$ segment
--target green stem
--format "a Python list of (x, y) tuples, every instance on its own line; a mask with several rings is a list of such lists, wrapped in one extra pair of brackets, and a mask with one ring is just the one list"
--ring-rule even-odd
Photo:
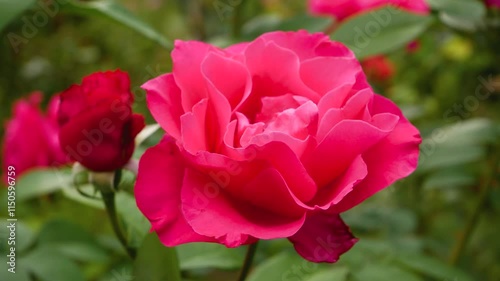
[(114, 232), (117, 237), (129, 256), (134, 259), (136, 255), (136, 250), (128, 246), (127, 240), (121, 229), (118, 219), (115, 203), (115, 194), (112, 192), (101, 192), (105, 207), (112, 226)]
[(467, 244), (475, 228), (479, 221), (480, 216), (493, 184), (497, 169), (498, 165), (498, 155), (492, 163), (490, 171), (487, 172), (481, 188), (480, 194), (478, 198), (475, 206), (473, 212), (467, 221), (464, 229), (452, 250), (449, 260), (449, 265), (456, 265), (460, 259)]
[(253, 260), (257, 249), (258, 243), (259, 242), (256, 242), (248, 246), (248, 248), (244, 262), (238, 281), (245, 281), (250, 270), (252, 266)]

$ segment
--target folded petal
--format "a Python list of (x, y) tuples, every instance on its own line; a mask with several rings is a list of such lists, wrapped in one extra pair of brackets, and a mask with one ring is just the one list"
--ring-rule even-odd
[(351, 249), (358, 240), (352, 234), (339, 215), (332, 212), (324, 211), (319, 212), (312, 212), (308, 214), (305, 222), (301, 229), (294, 235), (289, 238), (297, 252), (304, 258), (312, 262), (325, 262), (334, 263), (339, 259), (340, 255)]
[(208, 83), (211, 83), (228, 101), (233, 111), (247, 98), (250, 93), (252, 85), (250, 75), (245, 66), (241, 63), (232, 59), (216, 53), (210, 53), (204, 60), (202, 64), (202, 73)]
[(314, 179), (320, 188), (328, 184), (347, 169), (356, 156), (360, 155), (387, 136), (391, 130), (383, 130), (363, 121), (357, 120), (343, 120), (330, 130), (330, 131), (323, 140), (313, 152), (303, 157), (304, 164), (309, 173)]
[(301, 62), (300, 75), (305, 84), (322, 96), (334, 89), (346, 84), (354, 85), (356, 81), (356, 74), (362, 70), (360, 64), (355, 58), (335, 57), (317, 57)]
[(393, 130), (387, 137), (361, 155), (367, 163), (375, 163), (368, 166), (368, 174), (364, 180), (355, 186), (351, 192), (343, 198), (339, 204), (333, 207), (336, 212), (343, 212), (355, 206), (374, 194), (398, 180), (411, 174), (417, 167), (419, 152), (419, 146), (421, 139), (417, 129), (403, 117), (399, 109), (389, 100), (383, 97), (377, 95), (374, 101), (373, 108), (377, 111), (382, 108), (400, 116), (399, 122)]
[(220, 242), (229, 247), (236, 247), (246, 243), (253, 237), (260, 239), (272, 239), (288, 237), (294, 234), (302, 225), (304, 221), (305, 215), (294, 218), (274, 214), (270, 212), (257, 207), (245, 201), (239, 200), (230, 195), (210, 177), (202, 173), (188, 169), (185, 173), (181, 196), (183, 212), (186, 219), (196, 232), (206, 236), (214, 237)]
[(182, 106), (185, 113), (191, 111), (192, 107), (198, 103), (203, 99), (207, 97), (206, 85), (201, 70), (201, 65), (206, 56), (211, 52), (223, 52), (212, 45), (197, 41), (186, 41), (176, 40), (174, 50), (172, 51), (173, 69), (172, 73), (176, 82), (182, 93)]
[(147, 93), (147, 102), (149, 110), (155, 119), (166, 132), (171, 136), (177, 139), (181, 138), (180, 129), (180, 116), (184, 113), (181, 102), (181, 93), (180, 88), (176, 85), (173, 74), (164, 74), (145, 83), (142, 87)]
[(181, 211), (181, 189), (185, 168), (178, 149), (173, 139), (167, 136), (158, 145), (147, 150), (140, 161), (138, 175), (134, 191), (137, 204), (142, 213), (150, 220), (153, 229), (158, 235), (163, 244), (172, 247), (181, 244), (191, 242), (210, 242), (215, 240), (198, 234), (187, 224), (187, 223)]

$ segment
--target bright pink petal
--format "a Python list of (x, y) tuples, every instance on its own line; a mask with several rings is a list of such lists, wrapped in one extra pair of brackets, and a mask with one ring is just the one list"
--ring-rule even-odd
[(354, 85), (356, 81), (356, 74), (362, 71), (361, 67), (358, 61), (354, 58), (334, 57), (317, 57), (312, 59), (302, 62), (300, 70), (300, 75), (305, 84), (312, 89), (316, 91), (319, 95), (323, 96), (330, 91), (346, 84)]
[(331, 206), (339, 203), (346, 195), (352, 191), (354, 187), (366, 177), (368, 173), (368, 168), (365, 162), (361, 156), (358, 156), (351, 164), (347, 170), (330, 184), (321, 188), (318, 192), (315, 197), (308, 205), (319, 208), (323, 210), (330, 209)]
[(311, 34), (304, 30), (300, 30), (296, 32), (284, 32), (280, 31), (276, 32), (271, 32), (264, 34), (260, 36), (267, 44), (271, 42), (285, 49), (291, 50), (298, 56), (301, 61), (311, 58), (316, 57), (315, 51), (316, 47), (326, 41), (329, 41), (328, 37), (322, 33), (317, 33)]
[(185, 167), (178, 149), (173, 139), (169, 137), (165, 137), (158, 145), (147, 150), (140, 160), (139, 171), (134, 191), (137, 204), (142, 213), (150, 220), (153, 230), (156, 231), (163, 244), (170, 247), (189, 242), (209, 242), (214, 240), (198, 234), (189, 226), (184, 218), (180, 208), (181, 200), (181, 188), (185, 171)]
[(206, 130), (205, 123), (207, 109), (208, 103), (208, 99), (203, 99), (197, 104), (193, 107), (192, 112), (185, 113), (181, 118), (181, 130), (182, 142), (185, 149), (194, 154), (199, 151), (207, 150)]
[(231, 109), (234, 110), (247, 98), (250, 93), (252, 85), (250, 74), (246, 68), (242, 63), (215, 53), (210, 53), (204, 60), (201, 67), (202, 69), (202, 73), (206, 78), (207, 82), (212, 84), (221, 94), (225, 96), (231, 106)]
[(192, 110), (192, 107), (199, 103), (202, 99), (207, 98), (206, 84), (205, 84), (201, 70), (201, 65), (206, 56), (211, 52), (222, 52), (222, 51), (208, 44), (196, 41), (186, 41), (176, 40), (174, 50), (172, 51), (173, 69), (172, 73), (173, 73), (176, 84), (180, 88), (182, 95), (182, 105), (184, 112), (188, 112)]
[(373, 97), (374, 95), (371, 89), (367, 88), (356, 93), (349, 99), (340, 110), (333, 105), (330, 109), (326, 109), (325, 105), (330, 97), (333, 101), (334, 92), (329, 93), (327, 97), (320, 102), (321, 109), (326, 111), (320, 120), (318, 131), (316, 136), (319, 142), (321, 142), (329, 131), (337, 124), (343, 120), (359, 120), (368, 121), (372, 118), (367, 110), (367, 106)]
[(177, 139), (181, 138), (180, 129), (180, 116), (184, 113), (181, 102), (181, 94), (180, 90), (176, 84), (172, 74), (164, 74), (147, 82), (141, 87), (147, 91), (147, 102), (149, 110), (155, 119), (168, 134)]
[(182, 208), (185, 218), (197, 233), (216, 238), (221, 243), (229, 247), (236, 247), (246, 243), (253, 237), (260, 239), (274, 239), (292, 236), (302, 226), (305, 216), (293, 218), (276, 215), (268, 211), (263, 210), (254, 206), (247, 202), (236, 199), (231, 196), (208, 176), (192, 170), (187, 170), (184, 176), (184, 180), (182, 190)]
[(334, 179), (346, 170), (349, 165), (354, 159), (377, 143), (389, 134), (390, 130), (383, 130), (363, 121), (355, 120), (344, 120), (337, 124), (327, 135), (314, 151), (309, 155), (305, 155), (303, 161), (309, 173), (315, 180), (318, 186), (324, 186)]
[(351, 249), (358, 240), (351, 233), (349, 229), (342, 220), (338, 214), (326, 211), (314, 212), (309, 213), (303, 226), (297, 233), (288, 239), (293, 243), (296, 250), (302, 257), (312, 262), (326, 262), (333, 263), (337, 261), (341, 255)]
[(373, 107), (375, 112), (383, 109), (390, 112), (398, 114), (400, 117), (399, 122), (391, 133), (384, 139), (364, 153), (362, 156), (366, 163), (374, 163), (368, 166), (368, 175), (361, 183), (357, 184), (354, 188), (339, 204), (334, 207), (336, 212), (343, 212), (355, 206), (382, 189), (393, 183), (397, 180), (407, 176), (415, 170), (418, 162), (419, 146), (421, 139), (417, 129), (403, 117), (399, 109), (389, 100), (376, 94)]

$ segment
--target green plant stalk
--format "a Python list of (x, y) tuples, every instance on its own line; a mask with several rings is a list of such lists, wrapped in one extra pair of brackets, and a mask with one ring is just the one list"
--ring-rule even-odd
[(248, 248), (245, 259), (243, 265), (238, 281), (245, 281), (250, 271), (258, 245), (258, 241), (248, 246)]
[(465, 227), (463, 231), (457, 240), (457, 242), (453, 248), (451, 254), (449, 258), (449, 265), (456, 265), (460, 259), (469, 240), (475, 228), (479, 221), (480, 216), (493, 184), (496, 173), (495, 172), (498, 166), (500, 157), (497, 156), (492, 162), (492, 166), (486, 174), (485, 179), (481, 187), (481, 191), (478, 198), (475, 206), (471, 215), (466, 223)]
[(101, 192), (103, 201), (111, 223), (112, 229), (129, 256), (134, 260), (136, 256), (136, 250), (128, 245), (127, 240), (121, 229), (118, 219), (115, 203), (115, 192)]

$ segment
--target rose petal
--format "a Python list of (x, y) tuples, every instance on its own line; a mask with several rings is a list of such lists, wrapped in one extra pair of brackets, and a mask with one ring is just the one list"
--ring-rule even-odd
[(360, 64), (355, 58), (335, 57), (317, 57), (301, 62), (300, 75), (305, 84), (322, 96), (332, 90), (340, 87), (345, 84), (354, 85), (356, 81), (356, 74), (362, 70)]
[(223, 56), (223, 55), (215, 53), (209, 53), (201, 65), (202, 70), (202, 74), (208, 82), (212, 84), (221, 94), (225, 96), (229, 103), (232, 110), (235, 110), (250, 94), (252, 86), (251, 76), (245, 66), (241, 63)]
[[(371, 89), (365, 89), (358, 92), (351, 97), (341, 109), (333, 108), (327, 110), (325, 114), (321, 117), (318, 132), (316, 136), (319, 142), (321, 142), (329, 131), (337, 124), (343, 120), (357, 120), (370, 121), (371, 117), (367, 109), (367, 105), (374, 95)], [(326, 109), (323, 106), (322, 109)]]
[(331, 205), (337, 204), (350, 192), (351, 192), (356, 184), (361, 181), (367, 176), (368, 170), (367, 166), (365, 162), (360, 155), (358, 156), (344, 173), (336, 179), (330, 184), (318, 190), (318, 192), (312, 201), (307, 205), (324, 210), (330, 209)]
[(185, 173), (181, 196), (182, 200), (182, 210), (186, 219), (196, 232), (206, 236), (215, 237), (219, 242), (224, 244), (229, 247), (236, 247), (245, 243), (252, 237), (263, 239), (273, 239), (287, 237), (291, 236), (302, 226), (305, 216), (294, 218), (279, 216), (255, 207), (245, 202), (229, 196), (224, 190), (214, 185), (214, 181), (207, 176), (198, 172), (189, 169)]
[(363, 121), (355, 120), (344, 120), (339, 123), (328, 133), (324, 139), (312, 153), (304, 156), (303, 162), (310, 175), (313, 177), (319, 187), (326, 185), (346, 170), (350, 163), (358, 156), (387, 136), (390, 132), (389, 130), (385, 131)]
[(199, 151), (206, 151), (207, 149), (206, 131), (205, 122), (208, 103), (208, 99), (203, 99), (197, 104), (193, 107), (192, 112), (185, 113), (181, 118), (181, 130), (182, 142), (185, 149), (194, 154)]
[(302, 61), (316, 56), (315, 51), (316, 47), (320, 44), (326, 41), (329, 41), (329, 39), (325, 34), (321, 33), (317, 33), (311, 34), (304, 30), (300, 30), (296, 32), (271, 32), (263, 34), (260, 38), (261, 38), (267, 43), (273, 43), (285, 49), (292, 50), (299, 58)]
[(351, 233), (349, 229), (342, 220), (339, 215), (332, 212), (324, 211), (319, 212), (313, 212), (309, 213), (303, 226), (297, 233), (289, 238), (297, 252), (304, 258), (312, 262), (326, 262), (333, 263), (337, 261), (341, 255), (351, 249), (358, 240)]
[(142, 213), (151, 221), (153, 230), (157, 232), (160, 239), (164, 245), (171, 247), (190, 242), (212, 242), (216, 240), (198, 234), (188, 225), (181, 211), (181, 189), (185, 167), (181, 156), (174, 140), (170, 137), (166, 137), (157, 145), (147, 150), (142, 157), (139, 164), (139, 171), (134, 191), (137, 204)]
[(222, 51), (208, 44), (197, 41), (186, 41), (176, 40), (174, 50), (172, 51), (173, 69), (172, 73), (173, 73), (176, 84), (180, 88), (182, 95), (182, 105), (184, 112), (190, 112), (194, 106), (207, 96), (206, 86), (203, 77), (201, 70), (201, 65), (206, 56), (211, 52), (222, 52)]
[(251, 120), (255, 119), (255, 115), (260, 111), (261, 103), (261, 98), (265, 96), (278, 96), (288, 94), (303, 96), (315, 102), (319, 101), (319, 95), (306, 86), (301, 80), (299, 73), (300, 63), (298, 56), (293, 52), (287, 49), (280, 47), (273, 42), (265, 43), (263, 39), (258, 39), (250, 44), (245, 51), (246, 63), (253, 78), (253, 85), (252, 94), (243, 105), (239, 111), (245, 114)]
[(419, 146), (421, 139), (418, 130), (404, 118), (397, 106), (389, 100), (381, 96), (376, 95), (374, 100), (373, 111), (378, 112), (382, 109), (399, 115), (399, 122), (388, 136), (363, 154), (363, 159), (368, 163), (376, 163), (376, 165), (368, 165), (368, 175), (363, 181), (355, 186), (352, 192), (345, 196), (343, 200), (337, 205), (333, 207), (336, 212), (343, 212), (355, 206), (374, 194), (398, 180), (411, 174), (417, 167), (419, 151)]
[(149, 110), (155, 119), (168, 134), (177, 139), (181, 139), (180, 126), (180, 116), (184, 113), (181, 102), (181, 92), (175, 82), (173, 74), (164, 74), (145, 83), (142, 88), (147, 91), (147, 102)]

